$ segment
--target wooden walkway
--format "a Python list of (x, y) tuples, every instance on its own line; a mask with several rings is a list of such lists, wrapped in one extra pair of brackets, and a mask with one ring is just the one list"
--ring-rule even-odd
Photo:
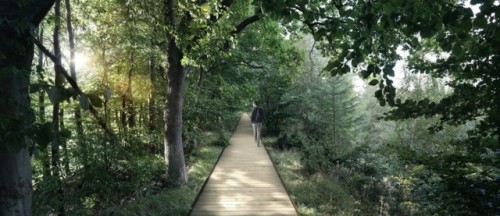
[(264, 147), (263, 146), (257, 147), (254, 141), (252, 128), (250, 122), (249, 116), (244, 113), (233, 135), (230, 140), (230, 144), (224, 151), (199, 198), (195, 204), (191, 214), (193, 216), (201, 215), (205, 216), (214, 215), (236, 216), (249, 215), (255, 216), (260, 215), (297, 215), (294, 207)]

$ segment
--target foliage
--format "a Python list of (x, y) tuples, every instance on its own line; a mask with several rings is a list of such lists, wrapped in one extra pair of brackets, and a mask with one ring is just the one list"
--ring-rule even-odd
[[(422, 165), (441, 178), (438, 184), (432, 184), (427, 193), (437, 188), (446, 188), (433, 196), (428, 196), (423, 200), (435, 203), (431, 211), (446, 214), (494, 214), (498, 209), (496, 194), (498, 190), (498, 161), (483, 160), (481, 155), (491, 155), (491, 152), (497, 152), (500, 137), (499, 130), (499, 79), (497, 71), (498, 63), (498, 11), (499, 6), (497, 1), (394, 1), (377, 2), (369, 1), (334, 1), (327, 5), (320, 1), (296, 1), (260, 2), (267, 14), (283, 19), (293, 31), (298, 27), (305, 31), (311, 32), (319, 43), (322, 53), (331, 58), (324, 71), (333, 75), (342, 74), (352, 71), (357, 72), (363, 79), (373, 79), (368, 83), (378, 87), (374, 94), (381, 106), (388, 105), (396, 109), (389, 110), (386, 119), (395, 120), (397, 124), (409, 124), (414, 131), (408, 134), (437, 136), (431, 140), (423, 139), (438, 147), (414, 149), (420, 145), (415, 142), (405, 143), (398, 137), (389, 137), (395, 154), (402, 156), (403, 161), (416, 166)], [(441, 78), (446, 81), (446, 88), (451, 91), (441, 93), (443, 97), (433, 99), (428, 95), (418, 98), (407, 98), (397, 96), (393, 78), (395, 76), (394, 67), (397, 61), (404, 58), (400, 52), (408, 52), (409, 56), (405, 59), (411, 72), (417, 74), (429, 74), (431, 78)], [(479, 195), (476, 188), (463, 186), (460, 182), (468, 182), (472, 185), (482, 185), (484, 195)], [(451, 129), (445, 125), (466, 127), (467, 135), (463, 136), (462, 129)], [(429, 134), (417, 126), (428, 127), (438, 135)], [(418, 176), (419, 180), (428, 181), (430, 177)], [(294, 25), (294, 20), (299, 20), (304, 25)], [(431, 120), (423, 120), (417, 117), (425, 117)], [(468, 2), (475, 7), (475, 12)]]
[(301, 153), (293, 150), (281, 152), (279, 151), (271, 151), (271, 155), (273, 160), (277, 165), (278, 170), (294, 202), (298, 205), (298, 209), (301, 215), (370, 215), (374, 212), (378, 212), (379, 196), (382, 192), (388, 193), (383, 187), (382, 183), (372, 178), (342, 166), (335, 166), (327, 173), (316, 173), (311, 175), (307, 173), (301, 159)]
[[(324, 64), (324, 60), (314, 48), (304, 47), (303, 43), (296, 42), (303, 55), (309, 52), (310, 58), (299, 67), (302, 71), (301, 76), (296, 78), (278, 101), (274, 102), (280, 110), (269, 110), (270, 115), (278, 115), (283, 117), (279, 126), (280, 136), (277, 144), (279, 148), (284, 149), (296, 148), (303, 154), (303, 158), (306, 169), (315, 172), (321, 170), (328, 170), (336, 164), (336, 160), (356, 145), (355, 134), (360, 132), (356, 126), (359, 116), (356, 110), (356, 102), (352, 84), (352, 77), (345, 76), (339, 77), (322, 77), (319, 72)], [(300, 41), (308, 41), (306, 37)]]
[(188, 185), (178, 188), (168, 188), (160, 191), (152, 192), (152, 194), (142, 194), (139, 196), (122, 205), (106, 209), (101, 215), (147, 215), (152, 213), (160, 215), (186, 215), (189, 211), (193, 202), (201, 187), (210, 172), (222, 149), (220, 147), (210, 146), (205, 146), (195, 151), (192, 156), (192, 160), (190, 163), (189, 176), (190, 182)]
[[(54, 1), (5, 1), (0, 7), (0, 40), (0, 76), (5, 85), (0, 91), (0, 142), (12, 151), (29, 148), (33, 157), (34, 209), (37, 214), (96, 214), (100, 212), (126, 214), (125, 210), (143, 214), (151, 205), (158, 206), (160, 201), (172, 204), (158, 209), (162, 212), (174, 209), (179, 213), (186, 213), (189, 201), (206, 174), (210, 162), (202, 162), (203, 171), (191, 173), (194, 182), (188, 186), (167, 190), (163, 153), (164, 137), (162, 114), (166, 102), (167, 72), (174, 66), (166, 63), (166, 51), (173, 40), (182, 57), (178, 63), (187, 73), (184, 97), (182, 141), (185, 152), (178, 157), (206, 158), (202, 152), (213, 158), (215, 150), (207, 150), (207, 135), (216, 137), (209, 142), (218, 146), (227, 146), (232, 121), (256, 99), (262, 101), (266, 115), (264, 132), (277, 136), (276, 146), (292, 156), (277, 156), (286, 166), (281, 169), (291, 178), (297, 202), (308, 207), (300, 211), (305, 214), (346, 214), (413, 215), (495, 215), (499, 210), (500, 79), (499, 74), (499, 2), (494, 0), (450, 1), (370, 1), (360, 0), (338, 1), (303, 0), (249, 1), (173, 1), (168, 9), (163, 1), (105, 1), (85, 0), (72, 3), (78, 53), (89, 57), (90, 62), (78, 69), (78, 83), (88, 96), (76, 98), (75, 91), (65, 86), (56, 89), (52, 80), (53, 64), (37, 65), (36, 73), (28, 73), (32, 64), (34, 31)], [(80, 106), (86, 111), (91, 103), (117, 137), (107, 136), (95, 126), (95, 120), (84, 111), (81, 132), (75, 107)], [(50, 13), (35, 34), (49, 48), (47, 38), (61, 20)], [(52, 108), (45, 97), (53, 103), (62, 102), (61, 121), (45, 122), (52, 115), (44, 112)], [(355, 93), (353, 84), (357, 79), (348, 72), (357, 73), (369, 86)], [(47, 145), (62, 138), (68, 144), (48, 151)], [(396, 69), (402, 61), (406, 62), (402, 78)], [(50, 125), (60, 125), (63, 129), (54, 136)], [(238, 24), (258, 21), (242, 30)], [(182, 196), (181, 204), (172, 201), (174, 196)], [(72, 61), (63, 55), (63, 67)], [(66, 35), (60, 34), (64, 50)], [(38, 54), (35, 60), (43, 60), (45, 56)], [(26, 97), (29, 88), (32, 102)]]

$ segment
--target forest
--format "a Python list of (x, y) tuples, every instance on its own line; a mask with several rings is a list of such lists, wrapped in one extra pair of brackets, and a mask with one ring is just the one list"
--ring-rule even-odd
[(250, 112), (254, 99), (260, 102), (265, 114), (263, 141), (298, 212), (303, 215), (500, 215), (500, 0), (494, 0), (208, 0), (2, 0), (0, 7), (0, 216), (23, 215), (186, 215), (224, 148), (229, 145), (231, 134), (242, 114)]

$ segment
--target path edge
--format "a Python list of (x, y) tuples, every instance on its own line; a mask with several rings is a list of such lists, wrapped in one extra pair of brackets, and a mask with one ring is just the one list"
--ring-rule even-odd
[[(187, 212), (187, 216), (191, 215), (194, 207), (199, 199), (206, 185), (217, 165), (220, 159), (228, 145), (224, 147), (223, 148), (209, 174), (203, 183), (202, 186), (198, 192), (198, 193), (194, 200), (188, 213)], [(239, 118), (232, 130), (230, 138), (233, 136), (236, 129), (244, 114), (247, 114), (244, 112), (241, 113)]]
[(291, 197), (290, 195), (290, 191), (289, 189), (283, 180), (282, 176), (281, 175), (275, 162), (271, 156), (268, 149), (262, 139), (261, 137), (261, 141), (263, 145), (263, 146), (265, 149), (268, 156), (271, 161), (276, 172), (280, 180), (280, 181), (285, 189), (287, 193), (287, 195), (290, 201), (294, 207), (295, 211), (296, 212), (298, 216), (300, 216), (300, 214), (298, 210), (298, 207), (294, 201)]

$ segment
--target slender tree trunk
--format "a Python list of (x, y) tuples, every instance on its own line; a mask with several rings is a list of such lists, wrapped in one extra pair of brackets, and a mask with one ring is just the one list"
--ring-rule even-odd
[[(53, 130), (53, 137), (51, 146), (52, 166), (52, 176), (57, 179), (58, 184), (57, 187), (57, 198), (60, 202), (58, 208), (58, 215), (64, 215), (65, 211), (63, 201), (63, 196), (62, 183), (60, 179), (60, 170), (59, 159), (60, 161), (59, 148), (62, 143), (59, 135), (60, 133), (60, 108), (59, 93), (62, 87), (63, 78), (60, 71), (58, 67), (54, 67), (55, 72), (55, 76), (54, 80), (56, 93), (53, 102), (52, 126)], [(61, 50), (59, 41), (59, 37), (61, 20), (61, 10), (60, 6), (61, 0), (56, 0), (54, 8), (55, 24), (53, 38), (54, 54), (57, 58), (55, 64), (61, 64)]]
[(153, 97), (152, 92), (148, 101), (148, 128), (151, 132), (152, 131), (155, 129), (156, 129), (155, 123), (156, 119), (155, 110), (156, 112), (155, 105), (155, 101)]
[[(115, 123), (118, 125), (121, 125), (120, 117), (119, 113), (121, 112), (118, 110), (114, 110), (114, 115)], [(120, 126), (118, 127), (121, 128)], [(112, 109), (111, 111), (113, 111)]]
[[(66, 23), (68, 35), (69, 44), (70, 52), (70, 73), (72, 78), (76, 81), (77, 81), (75, 62), (75, 45), (74, 32), (72, 24), (71, 0), (65, 0), (66, 16)], [(81, 138), (83, 135), (83, 128), (81, 116), (81, 111), (80, 106), (76, 106), (74, 110), (75, 121), (77, 129), (77, 135)]]
[(203, 81), (204, 79), (205, 71), (203, 67), (200, 70), (198, 79), (197, 84), (198, 90), (201, 90)]
[[(24, 134), (7, 138), (6, 134), (11, 131), (24, 131), (30, 126), (31, 122), (26, 116), (30, 109), (29, 85), (31, 68), (34, 52), (34, 45), (30, 35), (31, 27), (37, 27), (51, 7), (54, 1), (46, 0), (41, 0), (20, 4), (16, 1), (1, 2), (0, 13), (6, 24), (10, 21), (13, 25), (0, 24), (0, 52), (2, 56), (0, 60), (0, 121), (6, 128), (0, 130), (0, 152), (0, 215), (17, 215), (28, 216), (32, 215), (31, 209), (32, 195), (32, 179), (31, 160), (28, 149), (29, 138)], [(30, 25), (16, 25), (16, 23), (28, 24)]]
[[(41, 123), (45, 122), (45, 92), (42, 88), (39, 92), (38, 96), (39, 104), (39, 117)], [(38, 78), (40, 85), (43, 81), (43, 74), (42, 76), (43, 70), (43, 63), (44, 65), (43, 56), (43, 52), (39, 47), (38, 50), (38, 63), (36, 68), (37, 70)], [(38, 37), (40, 42), (43, 42), (43, 28), (39, 28), (39, 33)]]
[(132, 99), (130, 98), (128, 98), (127, 108), (128, 118), (127, 120), (129, 128), (132, 128), (136, 126), (136, 110), (134, 108), (134, 104)]
[[(42, 168), (43, 178), (47, 178), (51, 176), (50, 169), (50, 157), (47, 146), (45, 148), (41, 150), (40, 156), (42, 163)], [(42, 89), (38, 92), (38, 100), (39, 118), (41, 123), (45, 123), (46, 119), (45, 118), (45, 91), (46, 90)], [(37, 71), (39, 83), (42, 84), (43, 80), (43, 62), (44, 64), (43, 57), (43, 53), (41, 49), (39, 47), (38, 52), (38, 58)], [(43, 42), (43, 28), (39, 27), (39, 41)]]
[(120, 116), (120, 120), (124, 133), (126, 133), (127, 125), (127, 119), (126, 108), (127, 110), (126, 103), (127, 99), (126, 98), (126, 94), (123, 94), (121, 98), (121, 107)]
[(142, 126), (143, 124), (142, 125), (143, 121), (143, 109), (144, 105), (145, 104), (141, 103), (140, 102), (138, 110), (136, 114), (137, 117), (136, 122), (139, 126)]
[[(66, 174), (68, 174), (70, 173), (70, 169), (69, 162), (70, 161), (69, 157), (67, 144), (66, 139), (61, 139), (61, 142), (63, 150), (63, 160), (64, 170)], [(65, 110), (61, 109), (60, 114), (60, 129), (63, 130), (65, 129), (64, 118), (64, 111)]]
[(492, 121), (494, 122), (492, 129), (493, 134), (492, 134), (494, 139), (496, 134), (497, 144), (497, 146), (500, 146), (500, 86), (498, 85), (496, 85), (493, 89), (494, 95), (495, 95), (492, 99), (495, 105), (497, 106), (492, 107), (492, 110), (496, 110), (496, 113), (492, 115), (490, 114), (491, 115), (491, 119), (497, 119)]
[(150, 60), (149, 77), (151, 85), (150, 93), (148, 101), (148, 113), (149, 111), (148, 120), (148, 127), (150, 131), (152, 131), (156, 128), (155, 124), (156, 116), (154, 93), (155, 85), (155, 75), (154, 77), (155, 64), (154, 57), (151, 57)]
[(72, 17), (71, 9), (71, 5), (70, 0), (65, 0), (66, 18), (66, 23), (68, 35), (69, 44), (70, 52), (70, 74), (72, 78), (76, 80), (76, 76), (75, 59), (75, 48), (74, 33), (72, 25), (72, 20), (71, 15)]
[(340, 106), (336, 105), (335, 87), (335, 83), (333, 83), (332, 86), (332, 119), (333, 125), (332, 123), (333, 129), (332, 127), (333, 135), (333, 143), (335, 146), (339, 146), (337, 132), (337, 122), (336, 108)]
[(133, 52), (130, 55), (130, 64), (131, 62), (130, 68), (127, 75), (127, 86), (126, 99), (128, 103), (126, 104), (127, 110), (125, 114), (127, 115), (128, 113), (127, 120), (127, 121), (129, 128), (131, 128), (135, 127), (136, 122), (135, 121), (136, 114), (134, 108), (134, 106), (132, 98), (132, 78), (133, 72), (135, 68), (134, 66), (135, 64), (135, 56)]

